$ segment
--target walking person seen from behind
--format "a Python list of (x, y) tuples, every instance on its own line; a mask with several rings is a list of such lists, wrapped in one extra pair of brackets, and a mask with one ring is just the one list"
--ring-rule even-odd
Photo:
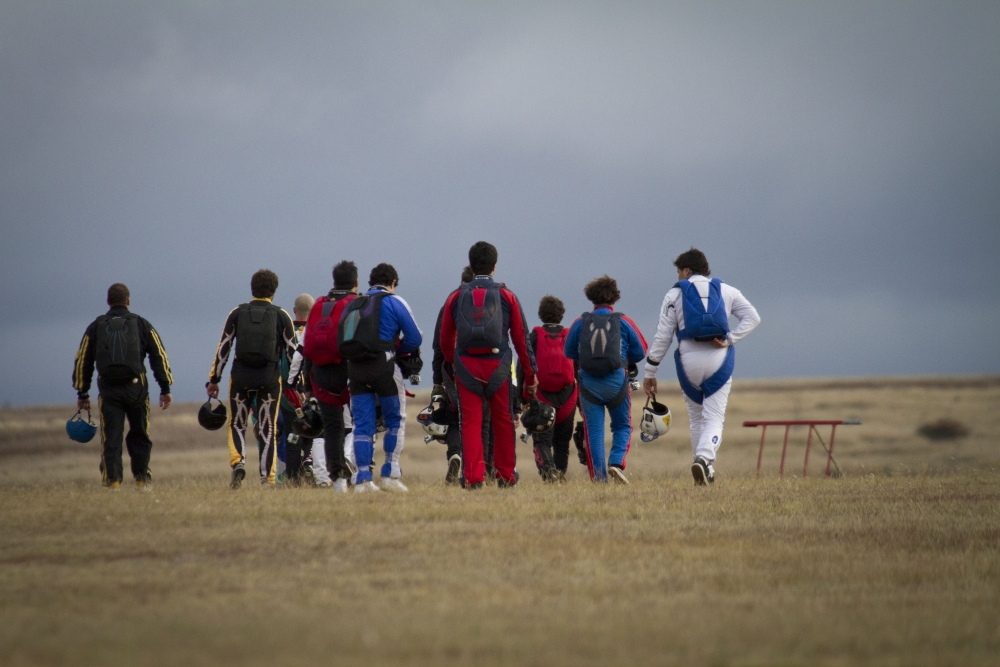
[[(677, 257), (673, 264), (677, 269), (678, 282), (667, 292), (661, 308), (656, 334), (648, 355), (643, 386), (647, 395), (654, 396), (657, 390), (656, 373), (676, 334), (678, 345), (674, 357), (676, 371), (689, 413), (692, 450), (694, 458), (691, 470), (696, 485), (712, 484), (715, 478), (714, 464), (722, 439), (726, 407), (732, 384), (732, 376), (735, 364), (735, 345), (761, 322), (758, 313), (740, 291), (716, 278), (712, 279), (707, 258), (700, 250), (692, 248)], [(729, 316), (737, 317), (738, 323), (730, 330)]]
[(261, 455), (261, 483), (274, 486), (277, 460), (277, 413), (282, 390), (281, 357), (290, 360), (296, 349), (296, 336), (292, 320), (287, 311), (271, 303), (278, 286), (278, 276), (270, 270), (262, 269), (253, 274), (251, 281), (252, 299), (232, 310), (227, 318), (205, 389), (210, 398), (218, 398), (221, 375), (231, 353), (235, 347), (235, 355), (230, 375), (228, 429), (231, 475), (230, 488), (239, 489), (245, 477), (245, 462), (248, 426), (253, 412), (265, 448)]
[[(343, 310), (338, 333), (338, 351), (347, 362), (351, 408), (354, 421), (354, 446), (357, 468), (355, 492), (390, 491), (409, 491), (401, 480), (400, 455), (404, 445), (406, 409), (406, 392), (401, 369), (396, 362), (397, 356), (418, 358), (422, 336), (407, 303), (394, 293), (398, 283), (398, 275), (393, 265), (382, 263), (373, 268), (369, 277), (369, 289), (365, 294), (351, 300)], [(377, 417), (376, 405), (381, 408), (386, 428), (383, 441), (385, 460), (381, 470), (381, 488), (373, 483), (372, 472)]]
[[(148, 321), (130, 311), (130, 293), (126, 285), (117, 283), (108, 288), (107, 301), (110, 309), (87, 327), (76, 356), (72, 383), (78, 394), (77, 409), (91, 411), (89, 392), (95, 364), (98, 374), (100, 429), (102, 447), (100, 467), (103, 485), (112, 490), (118, 489), (123, 479), (122, 450), (123, 437), (130, 458), (132, 474), (139, 489), (148, 489), (152, 479), (149, 467), (152, 444), (148, 434), (149, 418), (149, 394), (144, 360), (148, 356), (154, 376), (160, 388), (159, 406), (164, 410), (170, 407), (172, 400), (170, 386), (173, 382), (168, 359), (159, 335)], [(127, 418), (129, 425), (128, 435), (124, 437), (124, 425)]]
[(517, 485), (514, 418), (515, 386), (512, 376), (512, 344), (524, 375), (524, 389), (533, 395), (537, 386), (535, 360), (529, 345), (526, 319), (517, 297), (501, 283), (494, 282), (493, 275), (498, 257), (496, 247), (482, 240), (469, 249), (469, 265), (475, 274), (473, 279), (451, 295), (445, 304), (440, 331), (440, 347), (449, 372), (453, 371), (458, 393), (463, 454), (464, 484), (469, 490), (482, 488), (486, 470), (483, 437), (483, 407), (488, 403), (495, 438), (493, 454), (498, 486), (506, 489)]
[[(605, 275), (588, 283), (583, 291), (594, 307), (592, 312), (585, 313), (572, 324), (565, 345), (566, 357), (578, 361), (580, 402), (584, 426), (584, 440), (591, 477), (594, 482), (607, 482), (609, 476), (616, 483), (628, 484), (624, 471), (632, 433), (630, 384), (629, 379), (638, 373), (636, 364), (646, 356), (647, 345), (637, 325), (630, 318), (612, 309), (620, 297), (616, 281)], [(606, 461), (604, 438), (605, 408), (610, 416), (612, 436), (612, 447)]]
[[(345, 308), (357, 297), (358, 283), (358, 271), (354, 262), (344, 260), (332, 268), (333, 286), (326, 295), (316, 300), (308, 315), (308, 325), (295, 358), (291, 376), (294, 384), (303, 370), (307, 371), (306, 394), (316, 398), (319, 404), (324, 430), (324, 449), (322, 453), (329, 480), (321, 479), (317, 471), (317, 483), (322, 486), (332, 483), (335, 492), (346, 493), (348, 489), (348, 480), (352, 475), (345, 449), (346, 430), (345, 418), (350, 412), (344, 408), (350, 404), (347, 361), (341, 356), (338, 344), (338, 333), (340, 321)], [(314, 467), (319, 453), (318, 449), (314, 458)]]
[(534, 352), (538, 371), (538, 388), (536, 395), (540, 401), (550, 404), (556, 411), (554, 427), (548, 430), (532, 434), (536, 465), (543, 480), (547, 482), (564, 480), (568, 465), (569, 443), (572, 437), (578, 394), (573, 360), (565, 356), (565, 343), (569, 330), (560, 325), (565, 312), (564, 302), (554, 296), (546, 295), (540, 301), (538, 311), (543, 326), (533, 328), (529, 337), (531, 348)]

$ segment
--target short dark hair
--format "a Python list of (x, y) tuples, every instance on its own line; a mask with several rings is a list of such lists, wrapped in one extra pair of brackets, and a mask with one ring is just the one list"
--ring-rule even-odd
[(616, 281), (606, 274), (602, 276), (594, 279), (587, 284), (584, 289), (585, 296), (595, 305), (612, 305), (618, 301), (621, 295), (618, 289)]
[(394, 282), (398, 284), (398, 275), (394, 267), (387, 263), (380, 263), (371, 270), (369, 278), (369, 286), (381, 285), (389, 288)]
[(695, 274), (706, 276), (706, 277), (711, 275), (707, 258), (703, 252), (691, 246), (689, 250), (679, 255), (673, 263), (676, 268), (681, 269), (689, 269)]
[(268, 269), (261, 269), (254, 273), (251, 279), (251, 290), (254, 298), (270, 298), (274, 296), (279, 284), (278, 276), (272, 271)]
[(563, 302), (559, 299), (551, 295), (545, 295), (540, 301), (538, 312), (538, 316), (544, 324), (560, 324), (565, 313), (565, 308)]
[(129, 288), (124, 283), (115, 283), (108, 288), (107, 297), (107, 304), (112, 307), (119, 306), (125, 306), (130, 296)]
[(498, 253), (496, 248), (490, 243), (483, 241), (479, 241), (471, 247), (468, 254), (469, 258), (469, 266), (476, 275), (485, 275), (494, 271), (498, 258)]
[(475, 277), (475, 273), (469, 265), (463, 268), (461, 276), (461, 280), (462, 284), (471, 282)]
[(354, 262), (344, 260), (333, 267), (332, 273), (335, 289), (349, 290), (355, 287), (358, 281), (358, 271)]

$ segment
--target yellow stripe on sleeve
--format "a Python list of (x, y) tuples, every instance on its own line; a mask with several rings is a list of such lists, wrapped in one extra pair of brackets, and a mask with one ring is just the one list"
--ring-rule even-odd
[(167, 379), (167, 383), (172, 385), (174, 382), (170, 367), (168, 358), (157, 332), (151, 326), (150, 328), (151, 334), (159, 352)]
[(89, 346), (89, 337), (85, 334), (81, 342), (81, 344), (76, 357), (76, 369), (74, 381), (74, 388), (82, 392), (83, 377), (82, 379), (84, 362), (86, 357), (86, 353)]

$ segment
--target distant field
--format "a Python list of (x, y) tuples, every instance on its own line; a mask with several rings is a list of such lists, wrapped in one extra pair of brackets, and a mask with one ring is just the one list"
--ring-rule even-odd
[[(743, 382), (735, 388), (714, 488), (692, 487), (686, 415), (677, 390), (662, 396), (674, 411), (675, 423), (665, 442), (645, 445), (634, 436), (628, 469), (631, 487), (593, 486), (573, 459), (569, 483), (556, 487), (539, 484), (528, 447), (518, 446), (522, 488), (472, 494), (443, 486), (444, 447), (424, 445), (411, 419), (402, 463), (411, 494), (339, 497), (320, 489), (225, 489), (228, 470), (224, 435), (198, 429), (192, 404), (153, 413), (155, 491), (108, 493), (99, 487), (96, 446), (70, 444), (62, 430), (69, 406), (0, 410), (0, 665), (311, 665), (319, 662), (383, 664), (540, 665), (675, 664), (696, 665), (996, 665), (1000, 646), (1000, 378), (859, 379)], [(753, 478), (760, 432), (738, 426), (744, 419), (861, 418), (863, 425), (839, 429), (835, 452), (844, 477), (824, 480), (822, 448), (814, 448), (808, 479), (801, 479), (805, 430), (793, 431), (785, 480), (777, 479), (780, 433), (769, 434), (762, 480)], [(915, 433), (920, 425), (945, 416), (968, 425), (967, 438), (929, 443)]]
[[(737, 381), (730, 401), (725, 434), (717, 466), (720, 476), (746, 474), (755, 470), (761, 430), (740, 427), (744, 420), (785, 419), (861, 419), (864, 425), (839, 427), (834, 452), (845, 475), (872, 473), (891, 474), (1000, 467), (1000, 377), (943, 377), (935, 378), (884, 378), (759, 381)], [(0, 484), (40, 477), (47, 479), (95, 479), (100, 448), (97, 439), (84, 446), (67, 439), (63, 425), (76, 409), (68, 405), (0, 410)], [(228, 474), (228, 456), (224, 431), (208, 432), (197, 426), (197, 403), (178, 404), (164, 412), (153, 406), (151, 431), (154, 444), (152, 463), (154, 475), (216, 474), (224, 482)], [(690, 448), (686, 410), (676, 383), (667, 380), (660, 400), (670, 405), (675, 422), (666, 440), (643, 444), (635, 434), (628, 458), (629, 473), (637, 479), (688, 475)], [(429, 484), (444, 476), (444, 447), (424, 444), (414, 416), (429, 400), (426, 389), (409, 401), (406, 446), (401, 458), (405, 477)], [(953, 418), (970, 426), (970, 436), (949, 442), (930, 442), (917, 435), (918, 426), (943, 417)], [(797, 427), (790, 433), (787, 474), (801, 476), (807, 430)], [(768, 433), (762, 469), (765, 476), (778, 473), (782, 431), (772, 428)], [(530, 446), (518, 442), (518, 461), (524, 483), (537, 482)], [(826, 463), (823, 449), (815, 440), (810, 458), (812, 475), (822, 474)], [(573, 460), (569, 478), (581, 478), (587, 471)], [(633, 405), (636, 421), (645, 397), (635, 396)], [(821, 431), (824, 440), (828, 439), (828, 426)]]

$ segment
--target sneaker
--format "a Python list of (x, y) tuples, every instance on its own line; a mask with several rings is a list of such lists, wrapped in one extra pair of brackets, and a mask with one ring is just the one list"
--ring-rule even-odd
[(387, 491), (404, 492), (408, 492), (408, 488), (398, 478), (382, 477), (381, 480), (381, 488)]
[(498, 476), (496, 479), (497, 487), (500, 488), (514, 488), (518, 485), (519, 479), (519, 474), (515, 469), (514, 474), (514, 481), (509, 481), (505, 480)]
[(617, 484), (629, 485), (629, 482), (620, 466), (613, 465), (608, 465), (608, 477)]
[(335, 493), (348, 493), (348, 483), (347, 479), (339, 478), (333, 484), (333, 489)]
[(708, 463), (701, 457), (696, 457), (691, 467), (692, 474), (696, 486), (704, 486), (714, 481), (714, 478), (710, 478)]
[(462, 456), (455, 454), (448, 459), (448, 470), (445, 479), (445, 484), (452, 485), (458, 483), (461, 472), (462, 464)]
[(539, 473), (544, 483), (555, 483), (560, 481), (560, 475), (558, 470), (553, 466), (551, 467), (545, 467), (539, 470)]
[(476, 483), (472, 483), (466, 484), (462, 487), (468, 490), (479, 490), (483, 489), (484, 483), (482, 482), (478, 482)]
[(355, 493), (377, 492), (381, 492), (381, 489), (370, 480), (365, 482), (357, 484), (354, 488)]
[(116, 492), (120, 490), (120, 482), (116, 481), (114, 481), (107, 485), (107, 489), (112, 492)]
[(152, 490), (151, 483), (149, 480), (141, 479), (135, 479), (135, 485), (138, 491), (143, 492), (148, 492)]
[(712, 463), (709, 463), (707, 467), (708, 473), (708, 483), (713, 485), (714, 481), (715, 472)]
[(315, 486), (318, 488), (330, 488), (334, 486), (334, 482), (327, 480), (322, 480), (320, 481), (316, 481)]
[(240, 488), (245, 477), (245, 470), (243, 464), (238, 464), (232, 471), (231, 481), (229, 486), (231, 490), (235, 490)]

